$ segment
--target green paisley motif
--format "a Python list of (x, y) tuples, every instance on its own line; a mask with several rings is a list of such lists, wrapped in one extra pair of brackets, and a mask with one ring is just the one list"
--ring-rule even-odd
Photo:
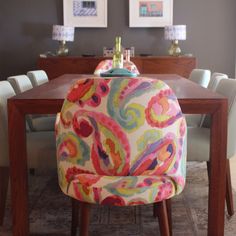
[(67, 132), (69, 133), (64, 133), (58, 137), (56, 142), (57, 150), (58, 161), (67, 161), (71, 163), (76, 164), (83, 166), (84, 166), (85, 162), (89, 160), (90, 158), (90, 150), (89, 146), (85, 142), (72, 132)]

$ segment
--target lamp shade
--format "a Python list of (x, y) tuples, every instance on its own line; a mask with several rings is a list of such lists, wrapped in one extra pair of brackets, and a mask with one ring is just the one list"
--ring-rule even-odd
[(54, 40), (63, 41), (74, 41), (74, 27), (59, 25), (53, 25), (52, 39)]
[(168, 40), (186, 40), (186, 25), (172, 25), (170, 26), (166, 26), (165, 29), (165, 39)]

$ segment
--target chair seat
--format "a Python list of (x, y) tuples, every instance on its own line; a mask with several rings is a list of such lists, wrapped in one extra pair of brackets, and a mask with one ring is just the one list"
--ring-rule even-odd
[(48, 115), (43, 115), (41, 116), (34, 116), (30, 117), (30, 125), (32, 126), (32, 130), (35, 131), (54, 131), (55, 129), (55, 123), (56, 117), (55, 115), (51, 115), (47, 116)]
[[(157, 202), (166, 199), (170, 198), (175, 195), (177, 191), (175, 181), (171, 177), (163, 176), (104, 176), (92, 174), (87, 173), (74, 175), (76, 172), (80, 172), (80, 170), (74, 167), (68, 169), (66, 176), (66, 181), (59, 180), (65, 183), (62, 188), (63, 192), (68, 195), (83, 202), (94, 203), (105, 205), (114, 205), (121, 206), (134, 205), (147, 204)], [(182, 183), (184, 186), (184, 179)]]

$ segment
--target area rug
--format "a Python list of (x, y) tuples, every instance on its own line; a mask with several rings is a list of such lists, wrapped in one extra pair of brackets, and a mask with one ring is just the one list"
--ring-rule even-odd
[[(55, 171), (47, 172), (37, 170), (35, 176), (29, 176), (30, 202), (30, 227), (31, 235), (36, 236), (63, 236), (70, 235), (71, 205), (70, 199), (63, 194), (58, 187), (57, 180), (57, 176)], [(207, 201), (208, 183), (205, 163), (190, 163), (187, 168), (187, 182), (186, 187), (183, 193), (172, 199), (173, 236), (201, 236), (207, 234)], [(90, 236), (142, 236), (159, 235), (159, 228), (157, 219), (154, 219), (152, 215), (152, 205), (137, 207), (116, 207), (94, 206), (91, 213)], [(10, 203), (9, 196), (7, 204), (6, 220), (3, 227), (0, 228), (0, 236), (11, 236), (11, 226)], [(236, 235), (236, 216), (229, 218), (225, 213), (225, 235), (228, 236)]]

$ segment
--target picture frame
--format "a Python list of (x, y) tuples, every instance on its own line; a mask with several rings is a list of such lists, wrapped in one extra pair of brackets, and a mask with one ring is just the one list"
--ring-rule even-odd
[(65, 26), (82, 27), (106, 28), (107, 26), (107, 0), (63, 0), (63, 12), (64, 24)]
[(173, 0), (129, 0), (129, 27), (164, 27), (168, 25), (172, 25), (173, 23)]

